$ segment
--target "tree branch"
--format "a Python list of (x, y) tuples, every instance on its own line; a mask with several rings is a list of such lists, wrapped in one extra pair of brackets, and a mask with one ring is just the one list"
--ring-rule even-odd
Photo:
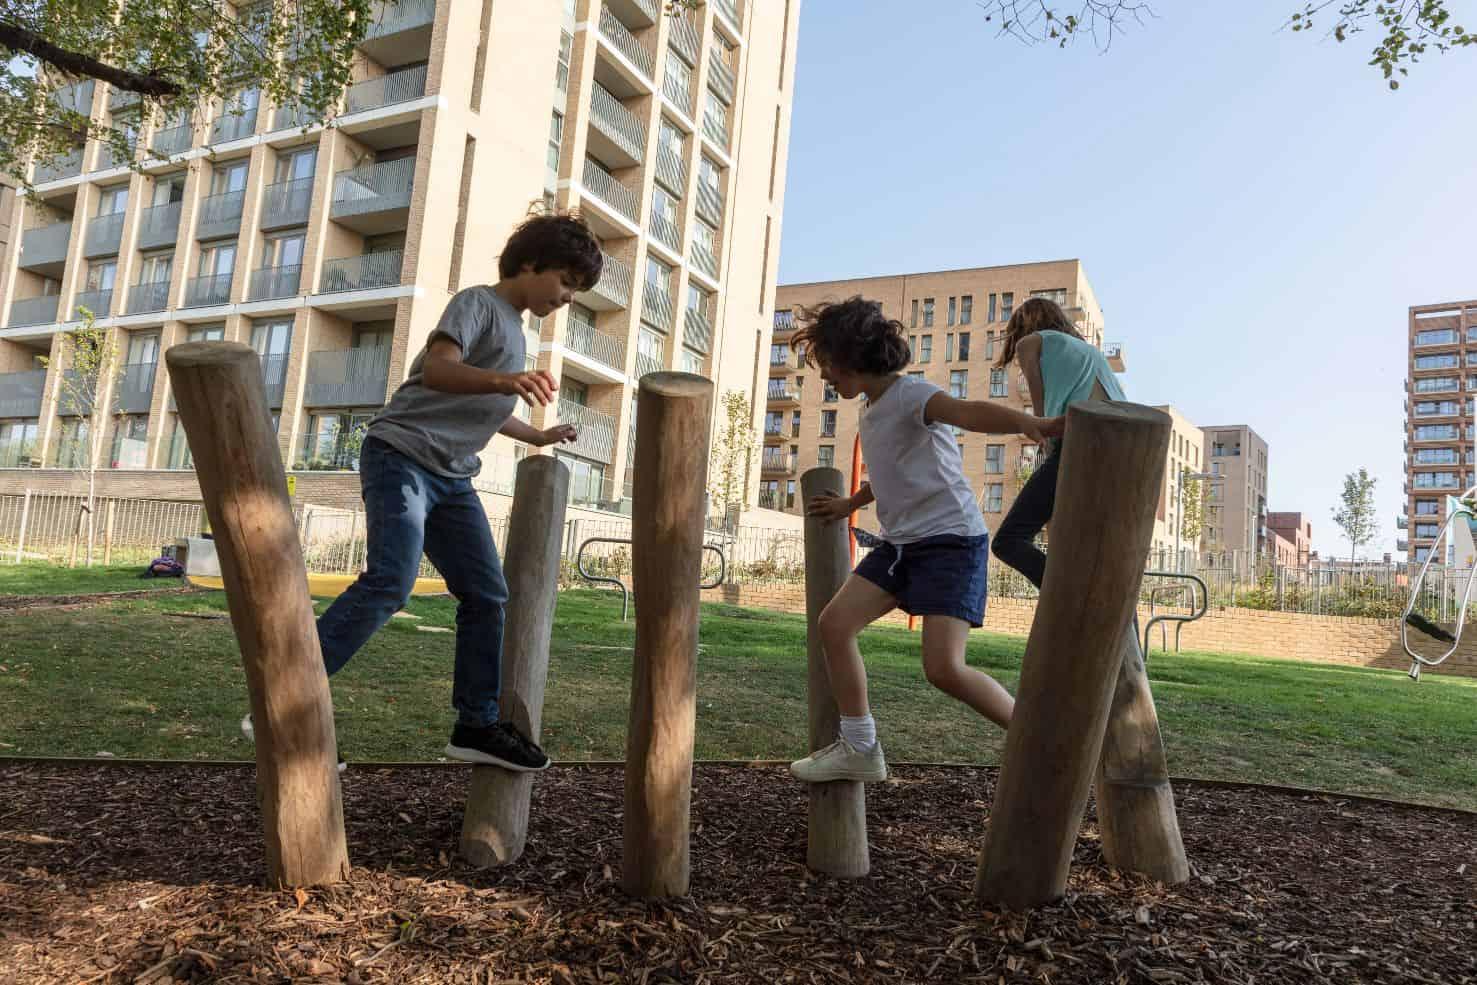
[(118, 88), (157, 98), (176, 96), (182, 92), (181, 86), (155, 75), (143, 75), (111, 66), (88, 56), (58, 47), (30, 30), (12, 23), (0, 21), (0, 45), (13, 51), (27, 53), (69, 74), (92, 77), (106, 82)]

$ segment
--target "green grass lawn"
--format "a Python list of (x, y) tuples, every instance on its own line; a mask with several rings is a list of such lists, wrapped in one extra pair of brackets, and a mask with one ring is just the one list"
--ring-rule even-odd
[(26, 563), (21, 565), (0, 564), (0, 598), (8, 596), (47, 596), (130, 591), (158, 588), (179, 588), (183, 580), (175, 578), (140, 579), (139, 575), (145, 570), (145, 564), (67, 568), (63, 565)]
[[(1149, 669), (1175, 774), (1315, 787), (1477, 809), (1477, 680), (1427, 674), (1418, 685), (1396, 672), (1202, 653), (1152, 656)], [(245, 759), (252, 753), (236, 726), (246, 706), (244, 679), (228, 621), (179, 617), (178, 612), (224, 613), (222, 593), (130, 599), (88, 609), (6, 615), (0, 641), (0, 754)], [(804, 622), (796, 616), (706, 604), (699, 660), (697, 757), (708, 759), (790, 758), (803, 753), (805, 722)], [(418, 619), (395, 619), (332, 682), (341, 749), (349, 760), (431, 760), (439, 757), (451, 720), (449, 702), (453, 636), (415, 628), (453, 626), (453, 601), (415, 598), (407, 610)], [(634, 622), (621, 623), (615, 594), (574, 590), (560, 596), (544, 721), (544, 743), (557, 760), (620, 759), (623, 755)], [(891, 628), (871, 631), (863, 638), (874, 708), (889, 756), (894, 761), (998, 762), (1002, 733), (926, 684), (918, 662), (918, 635)], [(1014, 689), (1025, 640), (976, 632), (971, 640), (968, 660)]]

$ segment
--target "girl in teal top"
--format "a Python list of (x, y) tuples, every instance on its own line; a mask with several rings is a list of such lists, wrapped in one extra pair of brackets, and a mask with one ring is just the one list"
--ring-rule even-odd
[[(998, 369), (1017, 361), (1029, 389), (1036, 416), (1058, 417), (1074, 402), (1089, 399), (1125, 400), (1124, 393), (1101, 351), (1083, 339), (1058, 305), (1045, 298), (1032, 298), (1025, 301), (1008, 322)], [(1044, 577), (1045, 554), (1033, 544), (1034, 538), (1046, 525), (1053, 513), (1060, 448), (1055, 440), (1047, 445), (1047, 454), (1030, 477), (995, 534), (992, 550), (996, 557), (1022, 573), (1039, 588)]]

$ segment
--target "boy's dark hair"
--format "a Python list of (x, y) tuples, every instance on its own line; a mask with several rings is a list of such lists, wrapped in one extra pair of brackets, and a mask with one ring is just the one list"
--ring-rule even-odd
[(589, 290), (599, 281), (604, 259), (599, 242), (581, 217), (574, 213), (552, 213), (532, 216), (519, 225), (507, 241), (498, 260), (499, 276), (504, 279), (515, 277), (527, 266), (537, 274), (550, 269), (568, 270), (582, 290)]
[(803, 345), (805, 363), (815, 368), (820, 363), (863, 374), (884, 375), (901, 371), (909, 362), (910, 354), (902, 323), (884, 316), (880, 302), (854, 296), (845, 300), (802, 309), (800, 313), (801, 327), (790, 340), (790, 348), (797, 349)]

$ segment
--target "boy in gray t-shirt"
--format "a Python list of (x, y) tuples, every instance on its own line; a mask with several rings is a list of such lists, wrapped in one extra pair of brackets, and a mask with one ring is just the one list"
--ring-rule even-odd
[(598, 282), (603, 262), (599, 243), (580, 219), (549, 214), (527, 220), (512, 234), (498, 260), (499, 283), (463, 289), (452, 298), (430, 338), (390, 402), (370, 423), (359, 461), (368, 537), (367, 568), (318, 620), (318, 631), (327, 673), (334, 674), (403, 606), (412, 589), (424, 551), (458, 600), (453, 697), (457, 718), (446, 753), (453, 758), (518, 770), (541, 770), (550, 763), (544, 752), (511, 724), (497, 720), (506, 585), (486, 514), (470, 480), (481, 470), (478, 454), (497, 432), (538, 447), (575, 439), (574, 427), (562, 424), (542, 432), (512, 416), (519, 399), (543, 406), (551, 401), (558, 384), (546, 371), (525, 371), (522, 312), (546, 317)]

